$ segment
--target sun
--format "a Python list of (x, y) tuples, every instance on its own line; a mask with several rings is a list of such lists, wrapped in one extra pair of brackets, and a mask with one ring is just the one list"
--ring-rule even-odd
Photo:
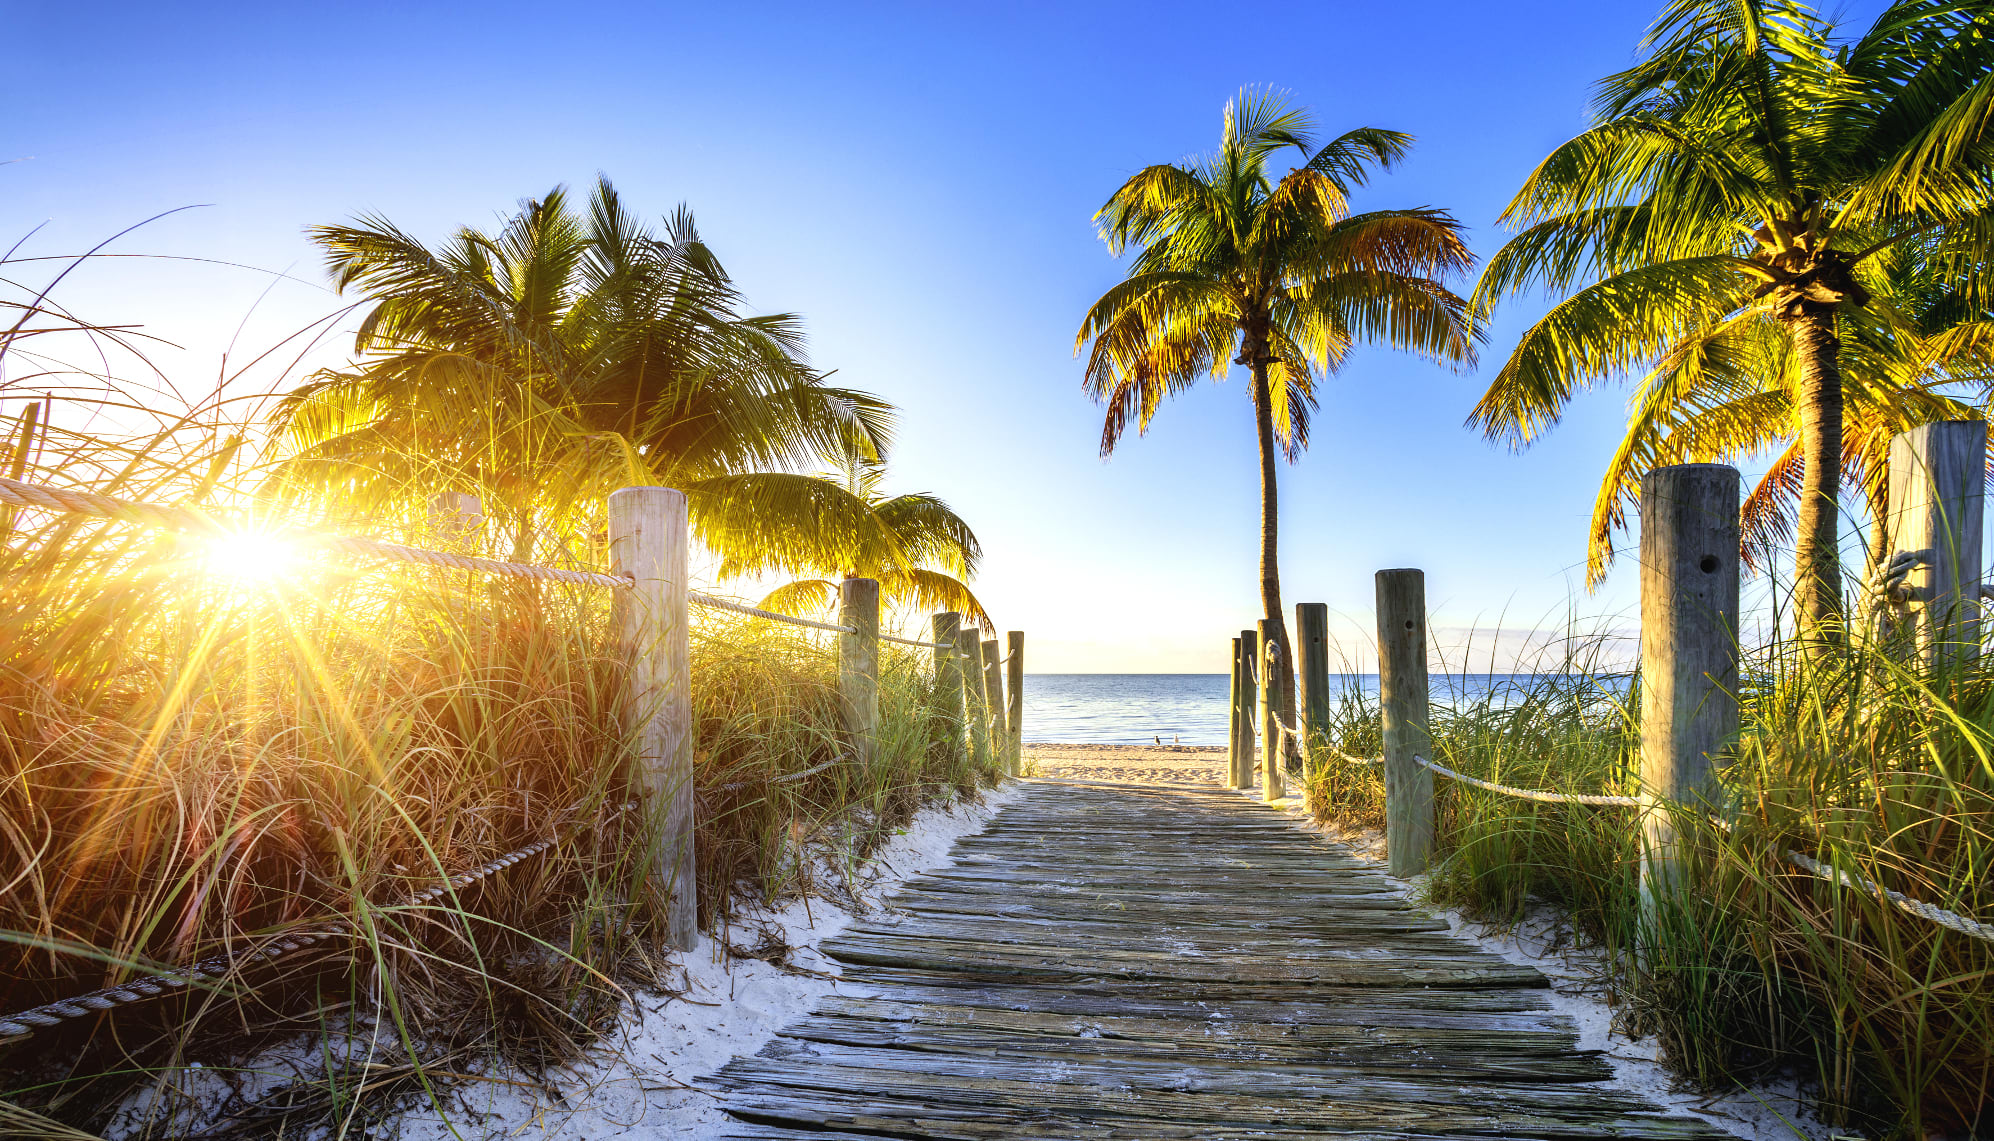
[(204, 561), (209, 572), (246, 585), (268, 585), (286, 577), (299, 565), (301, 555), (296, 546), (277, 535), (253, 532), (238, 532), (210, 539)]

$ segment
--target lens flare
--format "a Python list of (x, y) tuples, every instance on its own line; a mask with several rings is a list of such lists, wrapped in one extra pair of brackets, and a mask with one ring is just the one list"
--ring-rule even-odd
[(220, 537), (211, 541), (205, 560), (209, 571), (247, 585), (269, 584), (285, 577), (296, 568), (300, 560), (300, 553), (294, 545), (275, 535), (246, 532)]

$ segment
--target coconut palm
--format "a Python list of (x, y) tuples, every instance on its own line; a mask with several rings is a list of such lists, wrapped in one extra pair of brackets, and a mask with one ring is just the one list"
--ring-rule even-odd
[(666, 484), (687, 492), (695, 527), (711, 543), (742, 542), (798, 560), (834, 560), (859, 541), (869, 521), (848, 499), (793, 471), (853, 439), (875, 451), (887, 442), (891, 414), (877, 398), (829, 384), (802, 359), (800, 327), (793, 315), (743, 316), (739, 292), (682, 208), (657, 235), (640, 224), (603, 179), (579, 216), (561, 188), (527, 203), (494, 235), (468, 228), (434, 251), (379, 217), (313, 230), (340, 289), (360, 289), (373, 303), (357, 333), (355, 366), (322, 373), (283, 400), (277, 413), (299, 447), (281, 472), (280, 486), (340, 489), (342, 499), (371, 509), (448, 490), (472, 491), (512, 534), (514, 551), (523, 557), (551, 526), (590, 522), (603, 494), (621, 484)]
[[(1126, 278), (1093, 304), (1079, 331), (1075, 350), (1089, 349), (1084, 386), (1106, 409), (1100, 452), (1110, 455), (1131, 423), (1144, 433), (1164, 399), (1208, 376), (1223, 380), (1231, 363), (1247, 366), (1258, 448), (1261, 504), (1260, 591), (1264, 613), (1285, 663), (1292, 661), (1279, 584), (1277, 459), (1297, 460), (1307, 443), (1318, 375), (1337, 372), (1357, 343), (1377, 343), (1453, 364), (1473, 361), (1473, 345), (1462, 302), (1442, 282), (1473, 265), (1456, 221), (1443, 211), (1424, 207), (1352, 214), (1347, 197), (1376, 171), (1391, 169), (1410, 148), (1410, 136), (1376, 128), (1354, 129), (1317, 148), (1308, 112), (1291, 108), (1277, 95), (1248, 89), (1226, 106), (1220, 149), (1200, 161), (1146, 167), (1127, 180), (1095, 215), (1102, 236), (1116, 256), (1137, 248)], [(1291, 147), (1304, 159), (1298, 168), (1277, 176), (1270, 164)], [(1293, 709), (1293, 670), (1283, 669), (1284, 700)]]
[[(879, 580), (882, 603), (899, 603), (919, 612), (954, 610), (992, 630), (994, 625), (966, 581), (974, 575), (982, 550), (970, 526), (941, 499), (925, 493), (884, 494), (885, 462), (857, 440), (844, 447), (838, 470), (816, 476), (827, 498), (843, 497), (847, 516), (864, 516), (870, 525), (852, 532), (860, 541), (850, 547), (842, 561), (833, 563), (799, 561), (750, 541), (719, 541), (713, 545), (728, 552), (719, 569), (722, 576), (825, 572)], [(769, 593), (760, 606), (790, 614), (829, 610), (838, 599), (838, 583), (826, 577), (806, 577), (786, 584)], [(739, 521), (745, 529), (753, 529), (753, 520), (745, 515)]]
[[(1647, 59), (1601, 83), (1593, 126), (1545, 158), (1501, 217), (1520, 231), (1489, 263), (1476, 291), (1475, 312), (1485, 315), (1500, 298), (1534, 287), (1568, 295), (1524, 335), (1470, 416), (1487, 434), (1523, 448), (1555, 424), (1574, 392), (1604, 379), (1645, 371), (1629, 439), (1609, 484), (1662, 462), (1785, 438), (1798, 447), (1796, 609), (1809, 645), (1821, 646), (1839, 624), (1841, 603), (1837, 510), (1845, 445), (1846, 351), (1857, 341), (1886, 346), (1916, 331), (1882, 286), (1893, 266), (1946, 276), (1973, 313), (1987, 308), (1979, 268), (1989, 251), (1989, 145), (1981, 131), (1994, 106), (1994, 43), (1985, 32), (1988, 4), (1909, 0), (1892, 5), (1853, 41), (1800, 4), (1752, 0), (1683, 0), (1666, 10), (1647, 39)], [(1669, 433), (1642, 428), (1643, 419), (1668, 429), (1749, 395), (1751, 430), (1640, 452)], [(1596, 514), (1594, 579), (1603, 566)], [(1862, 383), (1883, 383), (1891, 370), (1874, 368)]]
[[(1670, 371), (1658, 369), (1635, 392), (1627, 431), (1609, 463), (1595, 503), (1588, 554), (1588, 581), (1598, 583), (1613, 558), (1615, 538), (1637, 503), (1640, 477), (1657, 466), (1693, 462), (1730, 462), (1769, 452), (1776, 458), (1742, 504), (1742, 555), (1747, 565), (1764, 565), (1792, 536), (1807, 463), (1795, 427), (1796, 362), (1783, 328), (1768, 314), (1727, 332), (1723, 349), (1733, 366), (1687, 391), (1669, 386)], [(1989, 351), (1994, 326), (1963, 311), (1958, 294), (1926, 273), (1906, 276), (1903, 260), (1886, 254), (1870, 276), (1875, 310), (1891, 318), (1885, 326), (1866, 324), (1861, 311), (1844, 318), (1839, 362), (1844, 380), (1842, 477), (1859, 490), (1872, 522), (1871, 563), (1883, 557), (1888, 442), (1897, 434), (1933, 421), (1981, 418), (1981, 410), (1966, 398), (1976, 389), (1984, 391), (1994, 367)]]

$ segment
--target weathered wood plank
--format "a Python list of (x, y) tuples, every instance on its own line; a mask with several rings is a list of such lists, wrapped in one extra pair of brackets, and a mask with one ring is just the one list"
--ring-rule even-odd
[(1547, 1009), (1542, 976), (1451, 937), (1440, 922), (1409, 909), (1376, 872), (1233, 793), (1097, 787), (1037, 781), (983, 833), (960, 842), (957, 866), (911, 880), (882, 913), (860, 920), (823, 947), (846, 966), (846, 983), (753, 1058), (740, 1058), (703, 1082), (740, 1123), (733, 1138), (1086, 1139), (1093, 1141), (1224, 1141), (1232, 1138), (1559, 1139), (1618, 1137), (1659, 1141), (1707, 1141), (1722, 1134), (1602, 1086), (1610, 1072), (1602, 1056), (1578, 1049), (1571, 1021)]
[(1506, 1138), (1600, 1138), (1706, 1139), (1723, 1136), (1697, 1121), (1654, 1114), (1631, 1098), (1587, 1087), (1377, 1081), (1355, 1091), (1347, 1083), (1281, 1079), (1280, 1074), (1185, 1067), (1137, 1069), (1040, 1066), (1028, 1076), (983, 1078), (968, 1071), (973, 1063), (1008, 1072), (1002, 1062), (955, 1058), (955, 1072), (931, 1075), (867, 1065), (825, 1065), (788, 1059), (739, 1059), (710, 1080), (715, 1089), (737, 1091), (728, 1109), (763, 1119), (779, 1118), (785, 1104), (807, 1106), (808, 1119), (842, 1129), (893, 1120), (898, 1112), (929, 1120), (947, 1117), (1013, 1125), (1015, 1137), (1041, 1137), (1050, 1123), (1087, 1118), (1236, 1128), (1252, 1124), (1278, 1136), (1293, 1131), (1363, 1130), (1399, 1137), (1478, 1133)]

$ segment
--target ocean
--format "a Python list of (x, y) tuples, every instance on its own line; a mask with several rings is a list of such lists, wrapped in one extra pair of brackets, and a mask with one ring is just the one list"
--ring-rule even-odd
[[(1229, 675), (1131, 674), (1028, 674), (1025, 679), (1024, 740), (1033, 743), (1226, 745)], [(1482, 674), (1465, 676), (1437, 675), (1431, 679), (1434, 700), (1443, 702), (1458, 696), (1479, 697), (1487, 692), (1527, 681), (1531, 675)], [(1376, 674), (1331, 675), (1332, 687), (1353, 688), (1375, 697), (1377, 690)]]

